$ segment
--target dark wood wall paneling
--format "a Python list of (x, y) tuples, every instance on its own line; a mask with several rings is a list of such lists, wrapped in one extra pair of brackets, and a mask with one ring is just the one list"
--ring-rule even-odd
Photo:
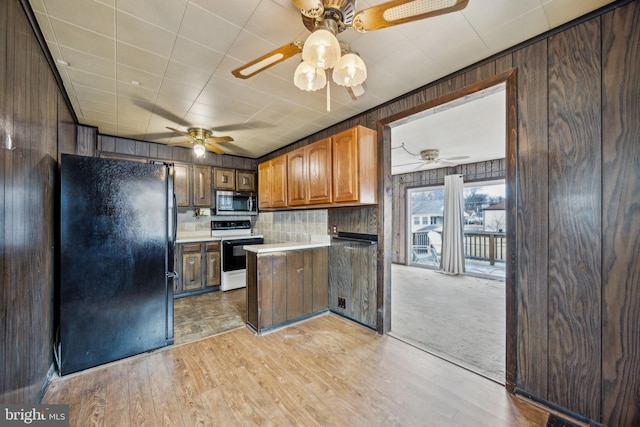
[[(7, 1), (0, 3), (0, 109), (2, 113), (2, 143), (10, 133), (16, 150), (0, 150), (0, 161), (3, 177), (0, 193), (0, 218), (2, 223), (0, 276), (3, 284), (0, 305), (1, 340), (0, 355), (0, 403), (26, 403), (36, 401), (52, 363), (55, 262), (54, 258), (57, 188), (57, 145), (60, 127), (58, 114), (60, 94), (53, 74), (22, 8), (18, 1)], [(68, 119), (68, 111), (64, 106), (59, 118)]]
[(548, 339), (548, 400), (595, 420), (600, 418), (601, 389), (592, 385), (600, 383), (601, 373), (601, 151), (600, 19), (595, 19), (574, 27), (548, 39), (549, 93), (548, 97), (549, 125), (549, 260), (548, 319), (550, 325)]
[(603, 423), (610, 426), (634, 425), (640, 426), (640, 239), (640, 24), (640, 2), (637, 1), (626, 7), (612, 12), (602, 17), (602, 42), (603, 58), (602, 80), (603, 84), (602, 129), (603, 140), (602, 149), (603, 197), (602, 224), (603, 228), (602, 253), (603, 318), (602, 333), (603, 362), (602, 369), (602, 403)]
[[(610, 426), (640, 425), (640, 299), (637, 292), (640, 285), (640, 183), (640, 120), (640, 59), (639, 32), (640, 2), (635, 0), (582, 23), (444, 79), (291, 145), (302, 146), (357, 123), (378, 130), (382, 162), (389, 163), (390, 137), (378, 123), (385, 119), (512, 68), (517, 69), (517, 151), (513, 153), (516, 169), (507, 190), (515, 194), (515, 275), (517, 287), (510, 310), (517, 310), (517, 325), (507, 325), (517, 330), (517, 389), (522, 393)], [(404, 230), (405, 212), (397, 207), (406, 205), (402, 179), (381, 174), (380, 206), (376, 216), (379, 230), (378, 314), (388, 331), (389, 273), (384, 261), (402, 262), (400, 230)], [(353, 213), (340, 220), (341, 210), (329, 215), (329, 224), (357, 220)], [(264, 159), (289, 151), (287, 147)]]
[[(231, 155), (219, 155), (214, 153), (208, 152), (201, 158), (195, 156), (192, 149), (183, 147), (172, 147), (162, 144), (105, 135), (97, 134), (96, 139), (96, 154), (104, 153), (113, 154), (129, 157), (136, 157), (150, 159), (164, 160), (235, 169), (252, 170), (257, 170), (257, 161), (254, 159)], [(78, 147), (87, 146), (91, 145), (93, 136), (87, 131), (81, 131), (78, 137)], [(80, 130), (84, 127), (80, 125)]]
[(488, 161), (442, 168), (433, 169), (395, 175), (392, 176), (393, 217), (391, 231), (393, 235), (392, 254), (392, 262), (403, 264), (408, 263), (407, 256), (406, 225), (408, 204), (406, 197), (408, 189), (435, 186), (443, 186), (445, 176), (452, 174), (463, 174), (465, 182), (480, 182), (490, 180), (506, 179), (506, 164), (505, 159), (497, 159)]

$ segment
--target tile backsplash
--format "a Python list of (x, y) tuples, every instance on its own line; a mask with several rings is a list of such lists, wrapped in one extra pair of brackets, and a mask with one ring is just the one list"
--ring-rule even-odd
[(327, 222), (327, 209), (319, 209), (317, 210), (283, 211), (271, 212), (260, 212), (254, 225), (254, 233), (263, 235), (266, 243), (301, 242), (306, 242), (310, 240), (312, 235), (328, 235)]
[(255, 216), (196, 216), (193, 208), (178, 212), (178, 233), (209, 233), (211, 220), (251, 220), (254, 234), (259, 234), (264, 236), (265, 243), (302, 242), (308, 242), (312, 235), (328, 236), (328, 213), (327, 209), (290, 211), (262, 212)]

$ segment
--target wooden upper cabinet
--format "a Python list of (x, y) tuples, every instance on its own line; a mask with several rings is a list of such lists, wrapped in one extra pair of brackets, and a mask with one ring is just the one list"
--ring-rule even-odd
[(235, 179), (236, 177), (236, 173), (235, 169), (217, 168), (217, 166), (214, 170), (214, 188), (218, 190), (225, 190), (234, 191), (236, 188), (236, 183)]
[(289, 206), (297, 206), (313, 204), (330, 203), (332, 198), (331, 187), (331, 170), (332, 166), (331, 161), (331, 138), (325, 139), (298, 149), (287, 154), (288, 160), (288, 202)]
[(295, 150), (287, 154), (287, 190), (288, 206), (297, 206), (306, 204), (307, 199), (306, 166), (305, 148), (304, 147)]
[(208, 207), (212, 205), (211, 169), (209, 166), (193, 165), (193, 206), (200, 207)]
[(287, 206), (287, 155), (283, 155), (271, 160), (271, 203), (274, 208)]
[(235, 182), (237, 191), (248, 192), (255, 192), (256, 190), (255, 173), (252, 171), (236, 170), (236, 178)]
[(258, 207), (264, 209), (282, 207), (287, 207), (287, 155), (282, 155), (258, 165)]
[(349, 204), (355, 203), (362, 204), (377, 204), (377, 179), (378, 169), (376, 132), (370, 129), (361, 126), (357, 126), (332, 136), (333, 174), (333, 202)]
[(178, 207), (186, 207), (190, 206), (189, 172), (189, 165), (185, 164), (175, 163), (173, 168), (174, 172), (174, 190), (176, 198), (176, 202)]
[(306, 202), (309, 204), (330, 203), (332, 199), (332, 155), (331, 138), (327, 138), (305, 147), (306, 167), (306, 176), (307, 198)]

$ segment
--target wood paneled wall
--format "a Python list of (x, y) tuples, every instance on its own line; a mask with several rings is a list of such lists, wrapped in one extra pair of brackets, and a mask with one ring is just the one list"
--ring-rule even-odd
[[(515, 301), (509, 310), (517, 310), (517, 325), (507, 325), (517, 336), (516, 385), (519, 392), (609, 426), (640, 426), (640, 211), (640, 0), (616, 2), (616, 8), (447, 77), (264, 157), (261, 161), (359, 124), (375, 129), (388, 118), (513, 68), (517, 74), (517, 147), (513, 170), (507, 170), (508, 190), (515, 205)], [(390, 176), (390, 136), (384, 129), (378, 136), (383, 167), (377, 220), (379, 231), (378, 318), (388, 323), (390, 260), (402, 262), (402, 253), (394, 252), (404, 212), (399, 182)], [(359, 215), (345, 211), (345, 223), (351, 223)], [(329, 224), (341, 220), (336, 211)]]
[(89, 130), (96, 128), (88, 128), (80, 126), (81, 131), (78, 138), (78, 150), (84, 150), (89, 155), (96, 155), (100, 153), (116, 154), (128, 157), (139, 157), (149, 159), (165, 160), (236, 169), (251, 170), (257, 170), (257, 159), (231, 155), (220, 155), (207, 151), (203, 157), (196, 157), (191, 148), (179, 147), (172, 147), (162, 144), (98, 134)]
[(444, 176), (452, 174), (463, 174), (465, 182), (496, 180), (506, 179), (506, 159), (498, 159), (483, 162), (460, 165), (402, 174), (392, 176), (393, 217), (391, 234), (393, 234), (392, 245), (392, 263), (407, 264), (407, 242), (406, 225), (408, 204), (406, 200), (407, 190), (413, 188), (444, 185)]
[(0, 134), (2, 145), (9, 134), (16, 149), (11, 151), (0, 149), (0, 280), (2, 284), (0, 294), (0, 403), (28, 403), (35, 402), (53, 361), (55, 256), (57, 197), (57, 143), (60, 138), (75, 140), (75, 125), (66, 126), (74, 121), (62, 98), (48, 63), (18, 0), (0, 1)]

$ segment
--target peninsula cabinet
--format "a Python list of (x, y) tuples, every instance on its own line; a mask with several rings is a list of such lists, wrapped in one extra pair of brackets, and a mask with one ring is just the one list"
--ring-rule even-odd
[(337, 204), (377, 204), (377, 178), (378, 170), (377, 141), (376, 132), (362, 126), (357, 126), (332, 136), (333, 176), (333, 202)]
[(247, 251), (247, 324), (259, 334), (266, 331), (307, 317), (314, 314), (328, 310), (328, 247), (259, 253)]
[(258, 165), (258, 205), (260, 209), (282, 208), (287, 206), (287, 155), (282, 155)]
[(287, 180), (288, 206), (297, 206), (330, 203), (332, 198), (331, 185), (332, 172), (331, 149), (331, 138), (327, 138), (296, 150), (287, 154)]

